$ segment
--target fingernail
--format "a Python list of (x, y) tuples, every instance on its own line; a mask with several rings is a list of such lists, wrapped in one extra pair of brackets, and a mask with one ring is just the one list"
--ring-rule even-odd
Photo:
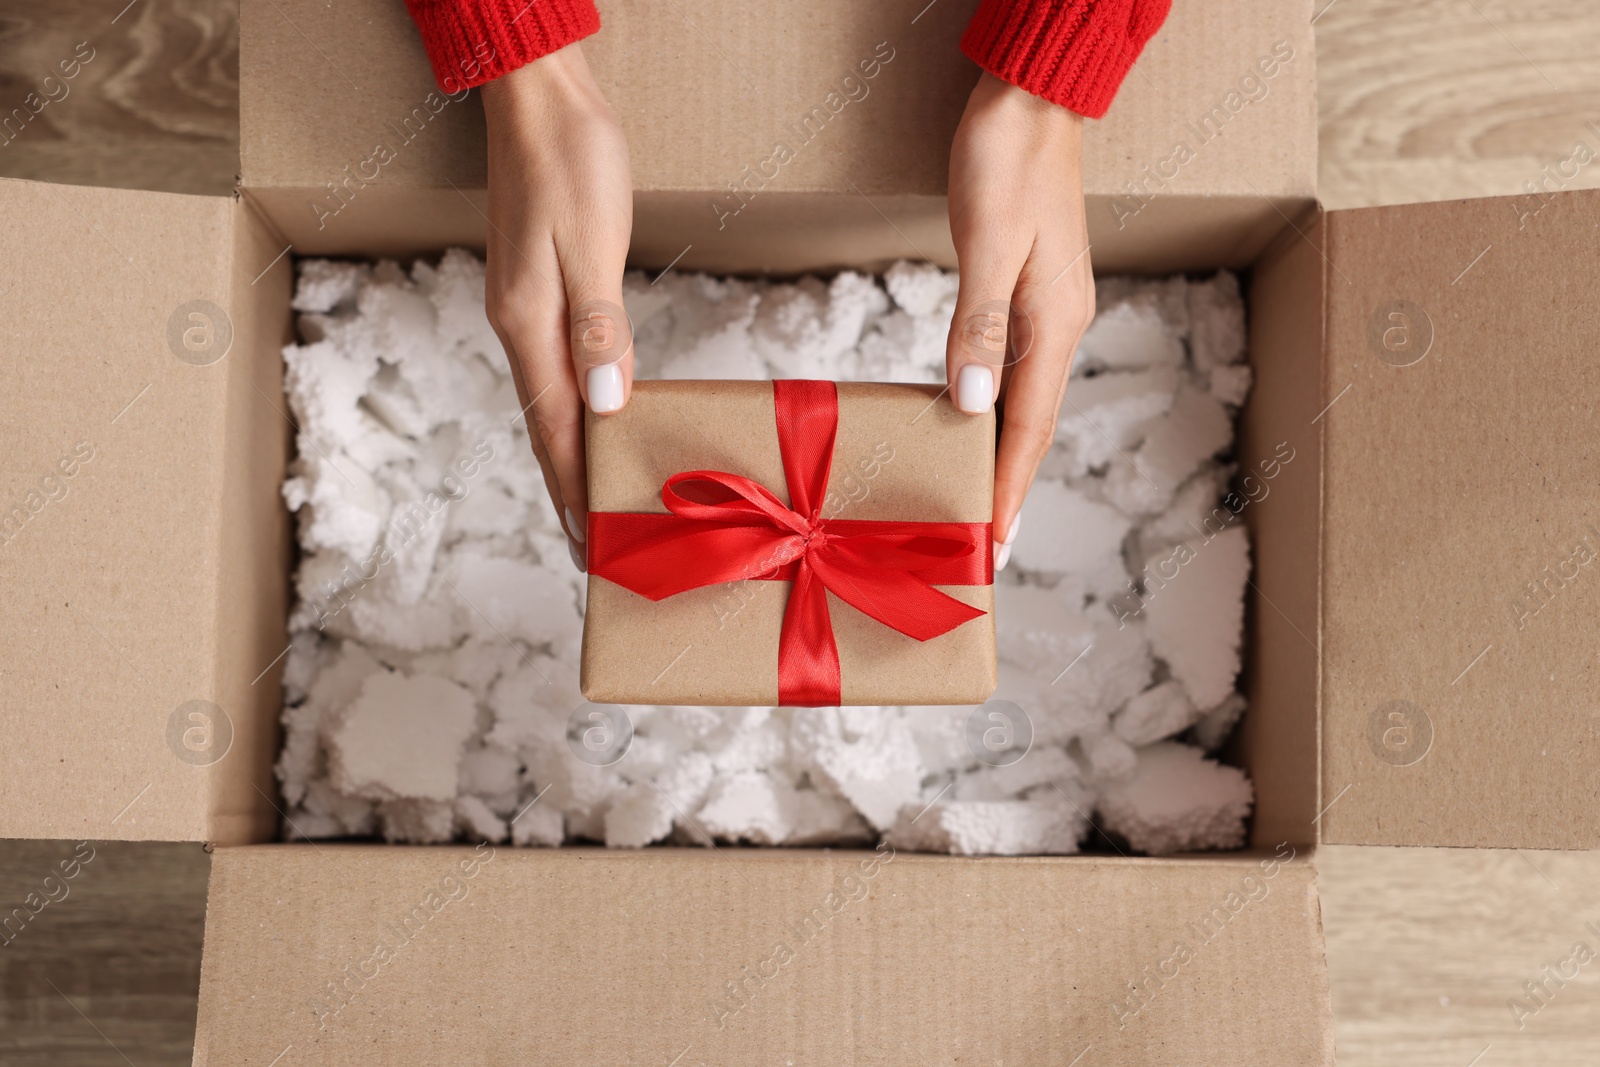
[(587, 373), (586, 384), (590, 409), (602, 414), (619, 410), (623, 405), (624, 396), (622, 372), (620, 366), (614, 363), (591, 368)]
[(1003, 570), (1009, 560), (1013, 544), (1020, 526), (1020, 514), (1012, 523), (1008, 536), (1003, 540), (995, 540), (994, 545), (994, 570), (998, 572)]
[(576, 543), (570, 539), (568, 541), (569, 552), (572, 561), (576, 569), (580, 572), (586, 572), (586, 567), (582, 556), (579, 551)]
[(586, 539), (586, 532), (584, 527), (577, 519), (569, 506), (565, 511), (567, 530), (571, 537), (582, 544)]
[(994, 373), (988, 366), (972, 363), (961, 367), (957, 377), (956, 400), (958, 409), (969, 414), (980, 414), (990, 410), (994, 402)]

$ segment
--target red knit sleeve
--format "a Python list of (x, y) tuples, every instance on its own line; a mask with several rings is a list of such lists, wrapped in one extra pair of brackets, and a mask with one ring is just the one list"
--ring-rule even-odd
[(601, 24), (593, 0), (406, 0), (407, 8), (420, 31), (436, 77), (443, 91), (452, 93), (489, 82), (506, 73), (596, 32)]
[(962, 51), (990, 73), (1047, 100), (1093, 119), (1103, 116), (1146, 42), (1155, 34), (1167, 16), (1171, 0), (982, 0), (961, 41)]

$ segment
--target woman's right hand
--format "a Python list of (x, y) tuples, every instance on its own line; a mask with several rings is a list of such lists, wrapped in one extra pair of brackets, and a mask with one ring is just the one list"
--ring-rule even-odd
[(575, 562), (582, 568), (587, 508), (583, 406), (604, 415), (621, 409), (631, 390), (633, 357), (631, 329), (623, 307), (622, 280), (632, 225), (632, 182), (626, 139), (587, 66), (579, 44), (572, 44), (502, 76), (482, 88), (488, 133), (487, 314), (505, 348), (548, 491), (564, 523)]

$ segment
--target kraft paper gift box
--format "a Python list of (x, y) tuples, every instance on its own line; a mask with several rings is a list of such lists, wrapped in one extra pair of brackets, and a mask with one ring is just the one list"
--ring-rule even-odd
[(996, 687), (991, 520), (995, 415), (967, 416), (936, 386), (821, 382), (636, 382), (629, 405), (615, 415), (589, 416), (586, 429), (590, 506), (586, 547), (590, 569), (582, 657), (582, 691), (595, 702), (712, 705), (906, 705), (983, 703)]

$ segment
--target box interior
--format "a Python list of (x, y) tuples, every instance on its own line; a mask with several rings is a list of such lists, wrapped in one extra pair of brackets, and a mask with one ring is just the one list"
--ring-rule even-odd
[[(224, 708), (233, 738), (225, 760), (199, 765), (174, 756), (164, 735), (142, 738), (131, 787), (83, 779), (81, 765), (65, 763), (42, 817), (13, 816), (7, 832), (26, 837), (82, 833), (50, 819), (48, 811), (83, 811), (85, 793), (107, 792), (92, 808), (106, 808), (100, 835), (206, 840), (226, 844), (273, 840), (279, 822), (270, 767), (275, 755), (289, 567), (289, 521), (279, 495), (292, 427), (281, 393), (281, 347), (290, 333), (291, 258), (273, 236), (278, 220), (259, 216), (248, 202), (5, 184), (14, 201), (29, 205), (67, 194), (102, 215), (213, 213), (217, 225), (219, 298), (234, 308), (231, 355), (204, 369), (187, 366), (166, 349), (164, 321), (138, 353), (143, 364), (168, 374), (215, 371), (220, 387), (200, 408), (185, 394), (151, 391), (153, 421), (211, 415), (219, 427), (205, 436), (215, 486), (208, 504), (218, 546), (211, 584), (187, 592), (193, 603), (215, 604), (215, 614), (173, 612), (169, 637), (181, 645), (203, 638), (216, 643), (199, 696), (174, 692), (162, 704), (170, 711), (194, 697)], [(1286, 466), (1270, 500), (1245, 511), (1260, 558), (1252, 601), (1247, 695), (1255, 702), (1238, 755), (1257, 783), (1256, 846), (1315, 841), (1316, 777), (1290, 768), (1314, 751), (1316, 693), (1304, 682), (1304, 655), (1317, 604), (1294, 584), (1315, 573), (1316, 547), (1295, 532), (1317, 529), (1314, 455), (1310, 463)], [(1318, 289), (1306, 272), (1322, 261), (1290, 226), (1264, 259), (1251, 289), (1251, 360), (1257, 366), (1258, 384), (1240, 422), (1240, 460), (1247, 465), (1287, 434), (1274, 420), (1314, 400), (1316, 345), (1302, 309), (1275, 300), (1315, 300)], [(127, 728), (122, 708), (109, 701), (100, 706), (95, 727), (59, 716), (38, 739), (44, 749), (70, 744), (70, 735)], [(184, 543), (167, 540), (145, 573), (181, 572), (190, 581), (202, 575)], [(144, 801), (113, 823), (110, 819), (149, 781), (161, 818), (137, 818)], [(123, 239), (154, 277), (162, 249), (130, 234)], [(111, 567), (130, 547), (111, 537), (95, 545), (95, 567)], [(1287, 628), (1276, 625), (1261, 598), (1304, 614), (1301, 622)], [(124, 518), (120, 530), (145, 553), (148, 526)], [(191, 283), (177, 272), (163, 277), (175, 292), (166, 304), (176, 307)], [(373, 247), (347, 243), (341, 254), (365, 259), (379, 253)], [(62, 619), (62, 626), (82, 640), (94, 630)], [(122, 661), (101, 642), (102, 667)], [(110, 689), (127, 681), (112, 674)]]

